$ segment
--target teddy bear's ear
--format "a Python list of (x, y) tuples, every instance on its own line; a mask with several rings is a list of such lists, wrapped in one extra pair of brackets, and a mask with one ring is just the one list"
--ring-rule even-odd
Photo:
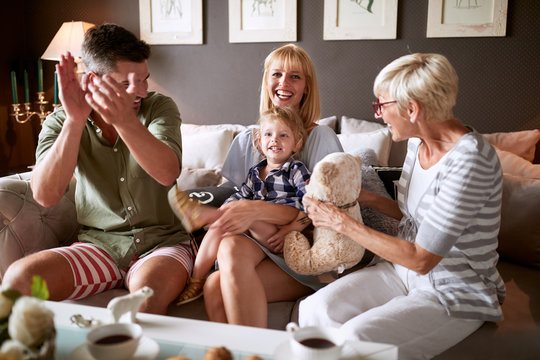
[(330, 162), (324, 161), (322, 161), (317, 164), (317, 170), (315, 175), (319, 177), (323, 183), (329, 184), (332, 178), (333, 179), (338, 173), (335, 164)]

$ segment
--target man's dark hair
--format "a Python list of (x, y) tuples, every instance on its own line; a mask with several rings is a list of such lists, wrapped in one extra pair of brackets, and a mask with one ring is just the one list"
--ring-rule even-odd
[(150, 46), (145, 42), (139, 39), (132, 33), (119, 25), (113, 24), (104, 24), (89, 29), (85, 35), (82, 47), (82, 60), (87, 72), (92, 71), (100, 76), (115, 71), (117, 61), (127, 61), (140, 63), (149, 58), (150, 54)]

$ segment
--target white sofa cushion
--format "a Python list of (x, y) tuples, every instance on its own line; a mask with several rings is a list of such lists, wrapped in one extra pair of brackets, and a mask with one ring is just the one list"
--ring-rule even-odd
[(340, 123), (340, 133), (344, 134), (351, 133), (371, 132), (386, 127), (385, 125), (374, 121), (363, 120), (345, 116), (342, 116)]
[(182, 146), (183, 150), (182, 163), (182, 168), (222, 170), (221, 169), (234, 136), (234, 130), (226, 127), (219, 128), (206, 126), (187, 125), (181, 124), (182, 138)]
[(330, 116), (316, 121), (317, 124), (321, 125), (325, 125), (329, 127), (336, 132), (337, 132), (337, 117), (335, 116)]
[(374, 150), (378, 158), (378, 165), (383, 166), (388, 166), (388, 161), (392, 144), (391, 134), (388, 128), (382, 128), (378, 130), (368, 132), (339, 134), (337, 135), (345, 152), (350, 153), (358, 149), (367, 148)]

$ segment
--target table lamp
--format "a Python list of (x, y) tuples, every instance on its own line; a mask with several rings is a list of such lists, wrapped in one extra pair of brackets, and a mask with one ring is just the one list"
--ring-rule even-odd
[(58, 31), (41, 57), (41, 59), (59, 61), (61, 55), (65, 54), (69, 51), (75, 59), (77, 66), (77, 71), (79, 74), (84, 73), (84, 68), (81, 60), (82, 52), (81, 47), (84, 37), (84, 35), (88, 29), (95, 26), (94, 24), (81, 21), (73, 21), (69, 22), (64, 22)]

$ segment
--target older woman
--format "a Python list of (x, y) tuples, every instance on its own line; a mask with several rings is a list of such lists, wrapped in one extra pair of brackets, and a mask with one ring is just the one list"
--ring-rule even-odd
[(504, 284), (495, 266), (498, 258), (496, 251), (499, 226), (502, 188), (501, 168), (495, 151), (483, 137), (453, 118), (452, 110), (457, 96), (458, 78), (454, 69), (444, 56), (436, 54), (413, 54), (399, 58), (385, 67), (375, 79), (374, 92), (378, 99), (374, 104), (375, 115), (391, 127), (393, 141), (408, 139), (408, 150), (399, 184), (398, 203), (366, 192), (361, 193), (359, 201), (364, 205), (401, 219), (398, 237), (382, 234), (352, 219), (333, 205), (304, 198), (306, 209), (315, 226), (332, 229), (348, 236), (385, 260), (341, 278), (301, 302), (299, 320), (301, 325), (323, 325), (341, 327), (350, 338), (398, 345), (400, 359), (430, 358), (459, 342), (480, 327), (484, 321), (499, 321), (503, 318), (500, 306), (505, 296)]
[[(213, 226), (221, 226), (228, 235), (221, 241), (218, 252), (219, 271), (212, 273), (205, 282), (204, 291), (205, 306), (210, 320), (215, 321), (262, 327), (267, 327), (267, 302), (294, 300), (323, 286), (315, 276), (304, 276), (296, 274), (287, 267), (281, 254), (282, 239), (273, 239), (260, 244), (245, 235), (237, 235), (247, 230), (253, 222), (260, 220), (283, 226), (294, 219), (296, 210), (289, 206), (275, 204), (264, 201), (237, 201), (225, 205), (225, 212)], [(329, 153), (343, 151), (339, 141), (333, 130), (326, 126), (318, 126), (316, 122), (320, 116), (320, 103), (315, 69), (311, 59), (305, 51), (296, 45), (289, 44), (272, 51), (265, 60), (261, 91), (260, 112), (262, 113), (272, 107), (291, 107), (296, 109), (301, 117), (308, 136), (304, 149), (295, 157), (306, 165), (310, 171), (317, 162)], [(249, 168), (261, 161), (260, 154), (253, 145), (253, 138), (251, 129), (236, 137), (230, 149), (223, 168), (223, 176), (238, 186), (242, 184)]]

